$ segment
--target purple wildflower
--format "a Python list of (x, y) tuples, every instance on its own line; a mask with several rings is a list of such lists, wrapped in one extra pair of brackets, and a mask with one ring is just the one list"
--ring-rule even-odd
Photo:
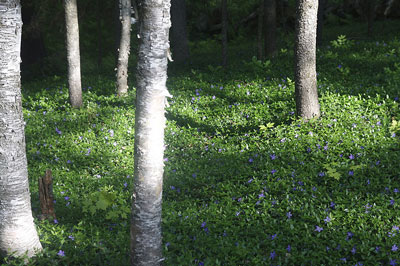
[(317, 225), (315, 231), (319, 232), (323, 231), (323, 228), (318, 226)]

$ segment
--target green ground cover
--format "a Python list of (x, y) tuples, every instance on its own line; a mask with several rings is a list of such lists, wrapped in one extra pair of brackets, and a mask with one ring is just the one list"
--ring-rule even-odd
[[(399, 99), (400, 91), (400, 40), (389, 33), (371, 40), (364, 40), (335, 36), (335, 41), (327, 43), (318, 50), (318, 83), (322, 115), (320, 119), (305, 124), (295, 118), (292, 42), (289, 37), (283, 39), (278, 57), (267, 63), (251, 59), (254, 49), (253, 44), (237, 41), (231, 48), (231, 65), (227, 73), (213, 63), (219, 52), (217, 44), (193, 44), (193, 63), (182, 69), (171, 68), (168, 84), (172, 96), (167, 114), (163, 222), (164, 265), (393, 265), (400, 264), (400, 125)], [(125, 100), (114, 96), (114, 78), (94, 77), (84, 77), (84, 109), (72, 110), (69, 105), (66, 84), (57, 78), (25, 84), (23, 90), (28, 162), (34, 215), (39, 215), (37, 180), (49, 168), (54, 172), (57, 221), (36, 221), (45, 252), (31, 262), (35, 265), (129, 265), (129, 217), (132, 187), (135, 96), (133, 89)], [(395, 33), (396, 23), (388, 24)]]

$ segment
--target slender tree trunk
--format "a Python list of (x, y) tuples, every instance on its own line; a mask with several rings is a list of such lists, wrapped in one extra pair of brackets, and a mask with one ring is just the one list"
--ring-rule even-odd
[(276, 37), (276, 1), (274, 0), (264, 0), (264, 34), (265, 56), (269, 58), (273, 57), (277, 54)]
[(221, 32), (222, 46), (222, 65), (225, 69), (227, 66), (228, 58), (228, 19), (227, 4), (227, 0), (222, 0), (221, 6), (222, 12), (222, 28)]
[(185, 0), (171, 0), (171, 19), (172, 23), (171, 32), (171, 46), (172, 50), (173, 58), (176, 62), (181, 63), (187, 61), (189, 58), (189, 48), (187, 36), (186, 23), (186, 7)]
[(102, 70), (103, 45), (102, 46), (103, 41), (102, 30), (102, 16), (103, 10), (101, 4), (102, 3), (101, 0), (97, 0), (97, 48), (98, 52), (97, 54), (98, 74), (100, 74)]
[(15, 252), (15, 255), (20, 256), (26, 252), (29, 257), (33, 256), (37, 251), (42, 249), (32, 217), (25, 146), (24, 126), (22, 110), (21, 95), (20, 70), (20, 52), (22, 23), (20, 1), (18, 0), (0, 1), (0, 108), (0, 228), (0, 255), (4, 256)]
[(169, 47), (170, 11), (170, 0), (148, 0), (141, 2), (141, 7), (139, 15), (140, 31), (137, 73), (137, 89), (135, 135), (135, 168), (134, 172), (135, 176), (131, 224), (131, 265), (138, 266), (150, 266), (161, 265), (162, 254), (161, 214), (162, 208), (163, 161), (164, 145), (165, 111), (166, 97), (170, 96), (166, 87), (167, 73), (167, 55)]
[(372, 36), (373, 34), (373, 28), (375, 13), (375, 0), (365, 0), (367, 1), (366, 5), (366, 9), (367, 27), (367, 32), (368, 36)]
[(258, 60), (262, 60), (263, 58), (263, 31), (264, 7), (263, 3), (259, 5), (258, 11), (258, 15), (257, 34), (257, 58)]
[(114, 51), (116, 52), (115, 55), (115, 65), (118, 65), (119, 49), (121, 37), (121, 28), (122, 28), (120, 19), (121, 5), (120, 0), (113, 0), (115, 4), (114, 5), (113, 15), (114, 19), (113, 18), (114, 24)]
[(319, 47), (322, 43), (323, 38), (322, 37), (323, 29), (324, 17), (324, 13), (325, 5), (327, 0), (319, 0), (318, 8), (317, 25), (317, 44)]
[(76, 0), (64, 0), (65, 15), (66, 27), (66, 45), (67, 51), (68, 71), (68, 75), (69, 95), (71, 106), (75, 108), (80, 108), (82, 105), (81, 72), (80, 65), (79, 34), (79, 30), (77, 4)]
[(320, 116), (320, 109), (318, 99), (316, 73), (316, 36), (317, 24), (318, 0), (297, 0), (296, 13), (297, 13), (296, 26), (295, 55), (295, 91), (297, 115), (307, 120)]
[(117, 68), (117, 93), (119, 96), (123, 96), (127, 94), (128, 90), (128, 63), (130, 50), (131, 22), (131, 0), (121, 0), (121, 9), (120, 18), (122, 27), (121, 30), (121, 37), (120, 41), (119, 54)]

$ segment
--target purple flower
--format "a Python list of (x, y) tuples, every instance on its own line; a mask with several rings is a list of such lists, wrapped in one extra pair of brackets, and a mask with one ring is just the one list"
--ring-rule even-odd
[(257, 196), (260, 198), (261, 198), (265, 197), (264, 193), (262, 193)]
[(396, 260), (397, 259), (390, 259), (389, 264), (392, 266), (393, 266), (397, 265)]
[(291, 252), (291, 245), (288, 245), (286, 249), (288, 252)]
[(318, 175), (321, 177), (325, 176), (325, 173), (324, 172), (320, 172)]
[(349, 176), (353, 176), (354, 175), (354, 171), (350, 170), (348, 173)]
[(65, 252), (62, 250), (58, 250), (60, 251), (56, 254), (59, 256), (64, 257), (65, 256)]
[(275, 160), (276, 159), (276, 155), (275, 154), (271, 154), (269, 155), (271, 159), (271, 160)]
[(289, 212), (291, 211), (287, 212), (286, 216), (287, 216), (289, 220), (292, 216), (291, 212)]
[(395, 251), (394, 252), (398, 250), (398, 248), (396, 244), (394, 244), (391, 249), (391, 251)]
[(253, 161), (253, 159), (251, 157), (249, 160), (249, 163), (252, 163)]
[(346, 240), (347, 240), (351, 239), (354, 235), (352, 232), (347, 232), (347, 235)]
[(74, 236), (70, 235), (67, 237), (73, 241), (75, 240)]
[(324, 219), (325, 223), (327, 223), (331, 221), (331, 220), (329, 216), (328, 216)]
[(275, 250), (274, 252), (273, 250), (270, 254), (270, 259), (273, 260), (276, 256)]
[(356, 249), (355, 246), (351, 249), (351, 253), (354, 255), (356, 253)]
[(273, 169), (271, 170), (271, 174), (275, 174), (277, 170)]
[(204, 221), (201, 225), (202, 229), (203, 228), (206, 226), (206, 222)]
[(58, 134), (61, 135), (62, 133), (56, 126), (56, 129), (55, 129)]
[(56, 219), (55, 218), (53, 222), (55, 223), (53, 224), (58, 224), (58, 220)]
[(353, 160), (355, 158), (353, 154), (350, 154), (349, 157), (349, 159)]
[(67, 202), (70, 198), (68, 196), (65, 196), (64, 198)]
[(318, 226), (317, 225), (315, 231), (319, 232), (323, 231), (323, 228)]
[(271, 239), (274, 240), (277, 236), (277, 234), (273, 234), (272, 236), (271, 234)]

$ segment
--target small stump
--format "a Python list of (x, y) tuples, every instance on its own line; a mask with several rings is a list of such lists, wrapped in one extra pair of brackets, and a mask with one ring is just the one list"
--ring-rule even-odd
[(47, 169), (43, 177), (39, 178), (39, 197), (41, 210), (42, 214), (40, 217), (41, 220), (50, 219), (56, 219), (54, 204), (53, 185), (52, 174), (51, 170)]

